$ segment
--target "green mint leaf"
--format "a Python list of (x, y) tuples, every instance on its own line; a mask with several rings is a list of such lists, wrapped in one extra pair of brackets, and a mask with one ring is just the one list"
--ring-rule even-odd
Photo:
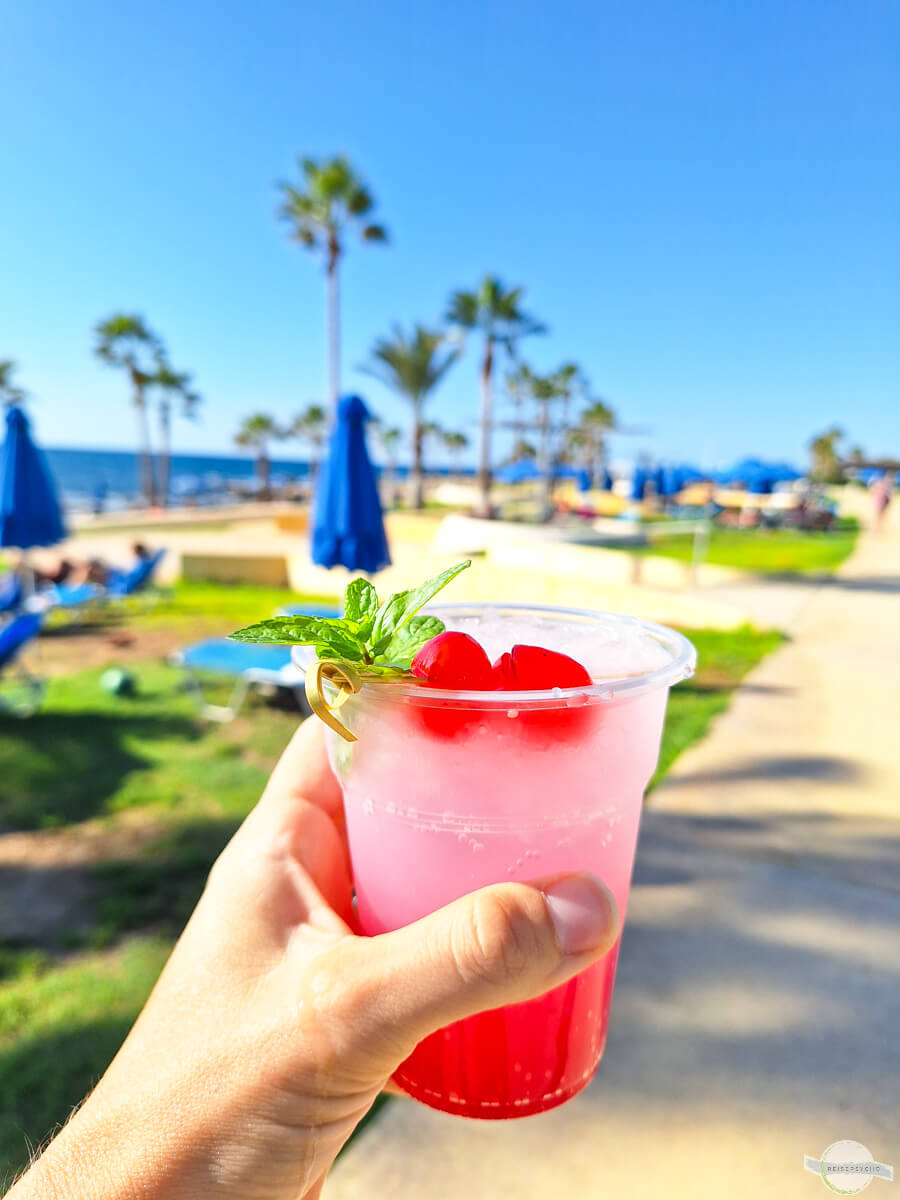
[(367, 580), (361, 577), (351, 581), (344, 593), (344, 618), (356, 624), (360, 640), (365, 642), (371, 633), (379, 606), (379, 600), (374, 586)]
[(361, 678), (381, 679), (404, 678), (408, 673), (408, 669), (396, 664), (376, 663), (351, 664)]
[(396, 593), (387, 599), (379, 608), (368, 644), (370, 654), (376, 657), (382, 653), (393, 635), (411, 620), (414, 615), (454, 578), (471, 565), (471, 561), (467, 560), (448, 569), (416, 588)]
[(318, 655), (323, 648), (327, 657), (336, 657), (355, 662), (364, 659), (364, 647), (351, 625), (342, 620), (298, 615), (269, 619), (242, 629), (230, 635), (236, 641), (269, 644), (314, 645)]
[(376, 663), (382, 662), (408, 670), (414, 657), (423, 646), (434, 637), (443, 632), (445, 628), (444, 622), (439, 618), (431, 615), (418, 615), (413, 617), (392, 635), (384, 649), (376, 658)]

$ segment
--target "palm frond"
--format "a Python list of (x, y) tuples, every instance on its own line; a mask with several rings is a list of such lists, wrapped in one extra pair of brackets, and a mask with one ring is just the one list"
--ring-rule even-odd
[(474, 292), (457, 291), (451, 295), (445, 316), (445, 320), (450, 324), (465, 329), (475, 328), (478, 323), (479, 307), (478, 297)]
[(97, 357), (109, 365), (129, 368), (137, 374), (152, 374), (155, 366), (164, 355), (161, 340), (148, 326), (143, 318), (138, 314), (118, 312), (98, 322), (94, 328), (95, 340), (94, 350)]
[(408, 335), (399, 325), (395, 325), (389, 337), (378, 339), (372, 347), (371, 360), (362, 369), (411, 401), (418, 402), (425, 399), (437, 386), (459, 356), (459, 347), (446, 348), (446, 336), (440, 332), (430, 330), (421, 325), (415, 325)]
[(389, 238), (383, 225), (372, 223), (362, 224), (362, 219), (374, 209), (374, 200), (370, 191), (357, 174), (345, 156), (340, 155), (327, 159), (318, 160), (302, 156), (299, 161), (302, 182), (300, 187), (288, 182), (280, 182), (277, 186), (282, 199), (277, 215), (291, 226), (291, 238), (305, 247), (329, 252), (329, 248), (340, 236), (343, 229), (351, 225), (359, 227), (361, 239), (368, 242), (385, 242)]
[(374, 206), (373, 198), (369, 190), (364, 186), (360, 185), (351, 190), (344, 198), (345, 203), (348, 213), (354, 216), (362, 216), (367, 214)]
[(254, 447), (258, 448), (265, 445), (269, 440), (278, 439), (284, 437), (285, 433), (272, 416), (262, 412), (252, 414), (244, 418), (234, 437), (235, 444), (246, 447)]

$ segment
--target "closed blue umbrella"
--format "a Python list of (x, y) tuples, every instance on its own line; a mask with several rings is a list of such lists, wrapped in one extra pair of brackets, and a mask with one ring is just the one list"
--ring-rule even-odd
[(562, 480), (566, 479), (573, 481), (576, 485), (579, 491), (584, 492), (590, 490), (590, 478), (588, 472), (583, 468), (565, 464), (559, 464), (554, 473), (556, 478)]
[(312, 557), (314, 562), (330, 568), (337, 565), (371, 574), (391, 563), (374, 471), (366, 447), (364, 425), (370, 414), (359, 396), (343, 396), (339, 402), (336, 423), (330, 437), (328, 451), (319, 471), (312, 536)]
[(600, 472), (599, 485), (600, 489), (604, 491), (613, 491), (614, 481), (612, 475), (608, 468), (604, 466)]
[(645, 498), (651, 478), (651, 473), (643, 467), (637, 467), (634, 473), (632, 481), (632, 489), (631, 498), (635, 501), (640, 501)]
[(44, 458), (31, 439), (27, 418), (19, 407), (11, 405), (6, 414), (7, 431), (0, 461), (0, 546), (26, 549), (37, 546), (49, 546), (61, 541), (66, 534), (53, 480)]

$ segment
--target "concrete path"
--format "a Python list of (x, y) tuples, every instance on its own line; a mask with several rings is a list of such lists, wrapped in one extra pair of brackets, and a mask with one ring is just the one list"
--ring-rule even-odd
[(898, 817), (900, 809), (900, 532), (882, 536), (864, 535), (855, 554), (832, 579), (813, 589), (798, 583), (803, 606), (792, 606), (779, 625), (790, 633), (791, 641), (763, 662), (716, 725), (715, 734), (687, 752), (653, 800), (654, 808), (696, 813), (773, 813), (801, 815), (823, 814)]
[[(705, 742), (683, 756), (645, 814), (606, 1056), (592, 1085), (570, 1105), (536, 1118), (494, 1125), (448, 1117), (402, 1099), (394, 1102), (341, 1159), (325, 1189), (326, 1200), (359, 1200), (377, 1197), (481, 1200), (632, 1197), (636, 1200), (826, 1196), (822, 1182), (801, 1169), (803, 1154), (818, 1156), (831, 1142), (849, 1137), (868, 1146), (875, 1158), (900, 1168), (900, 784), (900, 535), (863, 538), (858, 551), (833, 583), (812, 590), (788, 614), (793, 640), (760, 666)], [(874, 1195), (896, 1186), (876, 1181)]]

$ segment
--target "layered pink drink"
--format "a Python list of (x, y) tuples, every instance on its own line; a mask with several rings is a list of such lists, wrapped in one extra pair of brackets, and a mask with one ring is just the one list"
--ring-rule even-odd
[[(657, 761), (668, 687), (693, 672), (695, 651), (680, 633), (625, 617), (568, 610), (486, 605), (433, 607), (448, 628), (473, 635), (494, 658), (515, 643), (546, 647), (571, 656), (587, 668), (593, 683), (575, 688), (523, 691), (450, 692), (406, 680), (366, 685), (341, 708), (341, 719), (359, 739), (352, 743), (329, 733), (329, 751), (342, 786), (361, 930), (372, 935), (407, 924), (466, 893), (495, 882), (532, 879), (573, 870), (591, 870), (608, 885), (625, 915), (643, 794)], [(425, 1039), (398, 1071), (394, 1079), (409, 1094), (433, 1107), (470, 1117), (501, 1118), (528, 1115), (561, 1104), (587, 1085), (604, 1050), (618, 945), (603, 960), (541, 998), (464, 1020)]]

